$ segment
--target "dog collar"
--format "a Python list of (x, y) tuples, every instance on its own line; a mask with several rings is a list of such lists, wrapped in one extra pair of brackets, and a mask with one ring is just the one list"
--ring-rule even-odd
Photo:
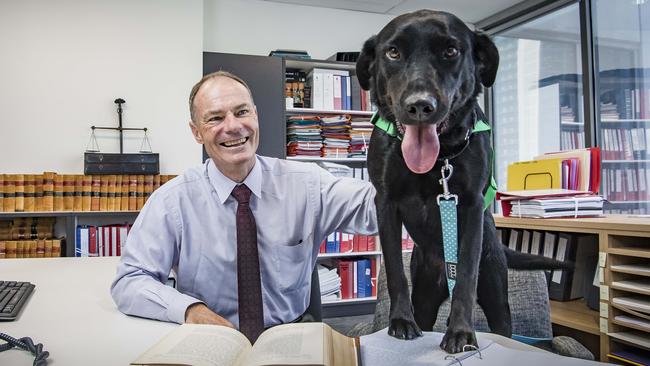
[(396, 124), (385, 119), (380, 116), (377, 110), (373, 115), (370, 122), (376, 127), (382, 130), (387, 134), (392, 137), (402, 140), (402, 136), (399, 132)]
[[(382, 130), (392, 137), (402, 140), (402, 135), (394, 122), (391, 122), (381, 117), (377, 111), (373, 115), (370, 122), (376, 127)], [(475, 123), (473, 128), (469, 132), (468, 136), (475, 133), (486, 132), (491, 131), (491, 127), (483, 120), (479, 120), (475, 122)]]
[[(390, 136), (396, 138), (401, 141), (402, 137), (395, 123), (387, 120), (380, 116), (377, 110), (373, 115), (370, 122), (377, 128), (383, 131)], [(496, 179), (495, 181), (494, 177), (491, 173), (490, 182), (484, 194), (484, 209), (487, 209), (493, 202), (496, 196), (497, 188)], [(491, 132), (491, 126), (482, 120), (477, 120), (468, 135), (468, 137), (476, 133), (487, 132)], [(490, 155), (490, 166), (492, 171), (494, 153), (491, 150)]]

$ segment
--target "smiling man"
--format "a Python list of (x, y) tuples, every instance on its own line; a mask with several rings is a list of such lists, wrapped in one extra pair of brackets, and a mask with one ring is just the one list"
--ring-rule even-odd
[[(210, 158), (202, 166), (190, 169), (154, 192), (138, 216), (129, 234), (111, 291), (113, 298), (121, 311), (127, 314), (173, 322), (220, 324), (237, 328), (253, 340), (266, 327), (299, 320), (309, 304), (311, 275), (322, 240), (331, 232), (340, 231), (369, 235), (377, 233), (373, 185), (351, 178), (337, 178), (313, 164), (294, 162), (255, 155), (260, 140), (257, 112), (250, 90), (244, 81), (232, 74), (222, 71), (204, 76), (193, 88), (189, 99), (191, 119), (190, 127), (197, 142), (203, 144)], [(177, 276), (177, 288), (168, 287), (165, 283), (172, 268)], [(281, 120), (277, 128), (284, 128)]]

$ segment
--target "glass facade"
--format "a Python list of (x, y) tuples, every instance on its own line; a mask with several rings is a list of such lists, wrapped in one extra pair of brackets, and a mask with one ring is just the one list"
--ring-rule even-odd
[(650, 3), (643, 1), (592, 0), (594, 52), (594, 64), (597, 71), (595, 81), (597, 141), (602, 150), (602, 193), (609, 201), (606, 205), (608, 212), (621, 213), (648, 214), (650, 207), (648, 185), (650, 178), (650, 110)]
[(507, 166), (513, 162), (531, 160), (537, 156), (549, 152), (585, 147), (581, 79), (581, 64), (579, 13), (577, 3), (496, 35), (494, 39), (500, 54), (500, 63), (496, 81), (492, 88), (495, 132), (496, 175), (500, 190), (506, 190)]
[[(585, 141), (585, 124), (584, 107), (580, 22), (580, 10), (577, 2), (495, 34), (493, 38), (499, 50), (501, 59), (496, 82), (492, 89), (493, 121), (495, 128), (496, 175), (500, 190), (507, 189), (507, 166), (513, 162), (531, 160), (543, 153), (587, 147), (591, 145)], [(608, 200), (605, 211), (609, 213), (649, 214), (650, 208), (650, 0), (591, 0), (591, 24), (592, 28), (594, 99), (589, 105), (593, 105), (594, 124), (590, 129), (602, 153), (601, 194)]]

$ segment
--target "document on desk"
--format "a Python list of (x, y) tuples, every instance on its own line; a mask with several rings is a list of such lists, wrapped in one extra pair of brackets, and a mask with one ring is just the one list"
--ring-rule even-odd
[(449, 354), (441, 349), (439, 345), (444, 333), (432, 332), (423, 332), (423, 336), (412, 340), (401, 340), (387, 335), (387, 328), (372, 334), (360, 337), (361, 357), (362, 365), (380, 366), (385, 365), (405, 365), (449, 366), (458, 365), (467, 366), (508, 365), (513, 364), (513, 360), (517, 360), (518, 364), (529, 366), (567, 365), (598, 365), (602, 363), (560, 356), (546, 351), (527, 351), (506, 347), (491, 340), (477, 335), (480, 353), (474, 350), (455, 354)]

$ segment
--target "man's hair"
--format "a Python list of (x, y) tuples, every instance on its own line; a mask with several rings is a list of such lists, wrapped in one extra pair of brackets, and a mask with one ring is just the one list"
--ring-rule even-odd
[(249, 87), (245, 81), (241, 78), (229, 72), (225, 71), (217, 71), (203, 76), (201, 80), (194, 85), (191, 91), (189, 98), (189, 106), (191, 119), (193, 123), (196, 123), (195, 109), (193, 103), (196, 95), (203, 84), (207, 81), (216, 77), (226, 77), (236, 81), (244, 86), (247, 90), (254, 105), (252, 93)]

